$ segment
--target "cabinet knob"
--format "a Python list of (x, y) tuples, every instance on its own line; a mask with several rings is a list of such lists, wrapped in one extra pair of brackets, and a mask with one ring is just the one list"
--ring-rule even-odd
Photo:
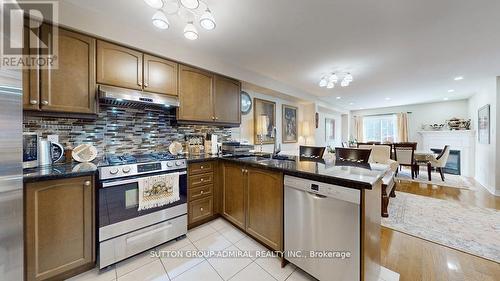
[(215, 118), (216, 117), (212, 116), (212, 120), (215, 120)]
[(39, 104), (38, 103), (38, 101), (36, 100), (30, 100), (30, 104), (33, 105)]
[(200, 166), (200, 169), (203, 169), (204, 167), (205, 166)]
[(84, 184), (84, 186), (90, 186), (91, 184), (91, 182), (89, 181), (85, 181)]
[(139, 84), (137, 85), (142, 86), (142, 83), (140, 82), (137, 83)]
[(215, 120), (218, 120), (218, 117), (215, 117)]
[(203, 212), (205, 210), (203, 208), (199, 208), (201, 209), (199, 210)]
[(202, 178), (199, 180), (202, 182), (205, 180)]
[(48, 105), (49, 104), (48, 101), (44, 100), (40, 103), (43, 105)]
[(203, 194), (204, 193), (203, 189), (201, 192), (200, 190), (200, 194)]
[(150, 85), (148, 83), (144, 83), (144, 87), (148, 87)]

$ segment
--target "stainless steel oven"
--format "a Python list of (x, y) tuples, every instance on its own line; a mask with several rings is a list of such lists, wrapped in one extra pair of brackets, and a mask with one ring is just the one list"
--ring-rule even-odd
[[(98, 214), (99, 267), (103, 268), (131, 256), (157, 246), (187, 233), (187, 172), (184, 164), (180, 168), (174, 165), (166, 171), (160, 169), (162, 167), (168, 168), (167, 163), (137, 164), (132, 167), (126, 166), (125, 172), (129, 168), (137, 174), (133, 176), (123, 176), (119, 178), (101, 180), (98, 192)], [(138, 211), (139, 179), (161, 175), (179, 172), (179, 192), (180, 200), (164, 206)], [(109, 169), (100, 169), (100, 178), (107, 178), (106, 174)], [(153, 172), (144, 174), (144, 167), (153, 170)], [(162, 171), (154, 172), (155, 165)]]

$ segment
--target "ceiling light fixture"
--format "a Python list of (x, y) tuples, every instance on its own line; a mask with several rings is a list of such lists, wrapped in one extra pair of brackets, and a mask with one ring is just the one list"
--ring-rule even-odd
[(168, 29), (170, 25), (168, 20), (166, 16), (163, 11), (159, 10), (153, 15), (152, 19), (153, 25), (160, 29)]
[(450, 98), (446, 97), (442, 99), (445, 101), (448, 101), (449, 99)]
[(143, 1), (151, 7), (155, 9), (160, 9), (162, 8), (164, 3), (163, 4), (163, 0), (145, 0)]
[(386, 97), (385, 99), (386, 101), (390, 101), (392, 99), (390, 97)]
[(181, 5), (187, 8), (188, 9), (197, 9), (199, 7), (200, 3), (200, 1), (198, 0), (180, 0)]
[(207, 30), (211, 30), (215, 29), (216, 25), (215, 20), (209, 9), (207, 9), (200, 19), (200, 26)]
[(455, 81), (459, 81), (464, 79), (464, 77), (462, 76), (458, 76), (454, 78)]
[(335, 98), (338, 100), (340, 100), (342, 98), (339, 96)]
[(346, 87), (350, 85), (350, 84), (353, 80), (353, 75), (348, 72), (339, 74), (334, 73), (330, 73), (322, 76), (319, 82), (319, 86), (321, 87), (325, 87), (329, 89), (330, 89), (334, 88), (337, 83), (339, 82), (339, 78), (341, 77), (340, 86), (342, 87)]
[[(152, 18), (152, 22), (154, 26), (160, 29), (167, 29), (170, 27), (170, 23), (167, 17), (177, 16), (187, 23), (184, 30), (184, 36), (190, 40), (195, 40), (199, 38), (199, 34), (194, 22), (198, 22), (201, 27), (206, 30), (212, 30), (216, 28), (216, 22), (214, 16), (206, 3), (201, 0), (144, 0), (145, 3), (151, 7), (157, 9)], [(328, 86), (326, 84), (322, 87)]]
[(198, 33), (196, 28), (193, 23), (194, 22), (190, 22), (185, 26), (184, 30), (184, 34), (185, 38), (189, 39), (190, 40), (194, 40), (198, 39)]

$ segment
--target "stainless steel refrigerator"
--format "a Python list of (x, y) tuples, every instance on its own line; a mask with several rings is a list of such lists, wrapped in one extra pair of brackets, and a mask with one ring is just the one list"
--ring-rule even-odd
[(0, 280), (23, 280), (23, 191), (22, 168), (22, 78), (21, 70), (4, 70), (0, 69)]

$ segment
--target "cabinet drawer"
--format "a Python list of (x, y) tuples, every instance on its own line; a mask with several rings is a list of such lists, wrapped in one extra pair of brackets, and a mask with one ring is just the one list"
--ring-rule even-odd
[(213, 173), (206, 173), (208, 174), (203, 174), (191, 176), (189, 178), (189, 186), (190, 188), (197, 187), (210, 184), (213, 184), (214, 180), (214, 178)]
[(213, 202), (212, 197), (208, 197), (206, 198), (200, 199), (193, 201), (189, 203), (189, 223), (193, 223), (203, 219), (211, 217), (213, 213), (212, 210), (212, 206)]
[(192, 175), (211, 172), (213, 171), (213, 168), (214, 162), (210, 161), (212, 162), (203, 162), (190, 164), (188, 170), (189, 168), (189, 174)]
[(193, 188), (192, 187), (189, 191), (189, 201), (194, 200), (206, 197), (212, 195), (213, 185), (208, 185), (199, 187)]

